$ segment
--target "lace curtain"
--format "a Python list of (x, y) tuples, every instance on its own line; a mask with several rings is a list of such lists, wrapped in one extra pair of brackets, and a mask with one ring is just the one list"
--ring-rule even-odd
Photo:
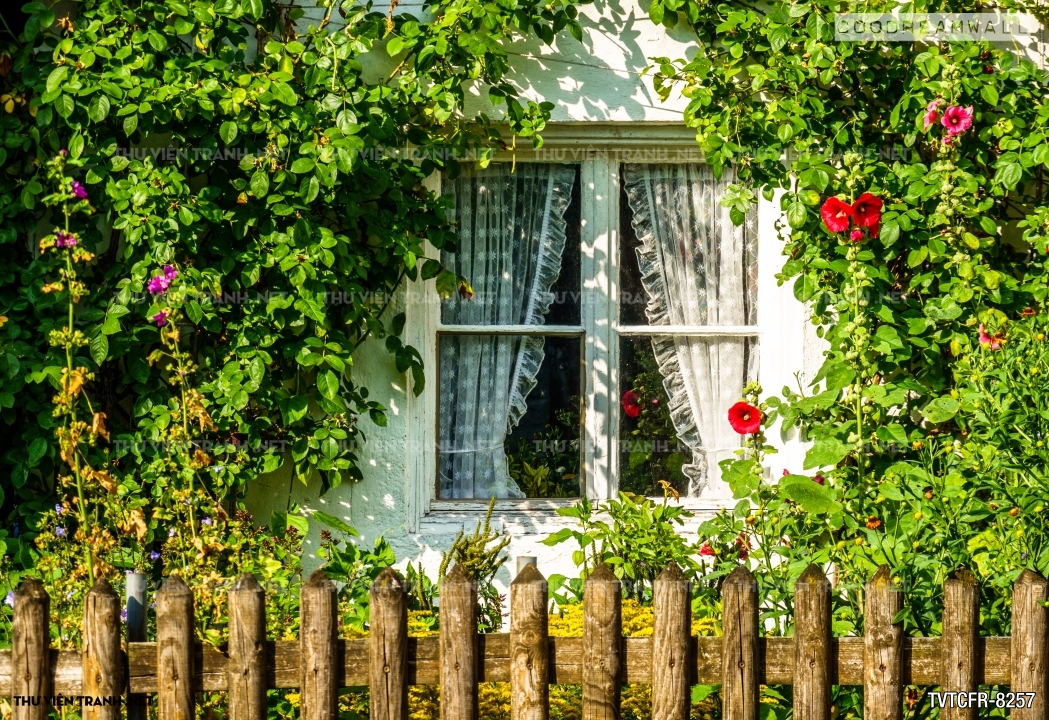
[[(550, 291), (559, 274), (566, 239), (564, 213), (570, 203), (575, 167), (549, 164), (519, 164), (513, 173), (507, 164), (494, 164), (484, 171), (464, 174), (444, 185), (455, 201), (451, 218), (459, 223), (458, 251), (442, 254), (442, 264), (470, 280), (476, 295), (469, 301), (456, 296), (442, 304), (442, 325), (541, 325), (554, 297)], [(506, 436), (527, 411), (526, 399), (536, 384), (536, 377), (544, 358), (543, 337), (483, 335), (444, 335), (439, 348), (440, 375), (439, 464), (441, 498), (521, 498), (525, 496), (509, 474), (504, 446)]]
[[(757, 232), (756, 211), (749, 214), (743, 226), (735, 227), (720, 201), (726, 186), (736, 180), (728, 169), (718, 181), (706, 165), (667, 164), (625, 166), (625, 183), (635, 231), (640, 241), (637, 253), (642, 280), (648, 299), (646, 314), (650, 325), (747, 325), (756, 323)], [(733, 457), (741, 438), (728, 426), (727, 411), (740, 397), (747, 377), (755, 377), (757, 342), (740, 337), (698, 337), (653, 336), (652, 346), (669, 400), (669, 412), (679, 440), (691, 450), (693, 460), (681, 468), (688, 479), (688, 497), (731, 497), (726, 484), (720, 481), (719, 461)]]

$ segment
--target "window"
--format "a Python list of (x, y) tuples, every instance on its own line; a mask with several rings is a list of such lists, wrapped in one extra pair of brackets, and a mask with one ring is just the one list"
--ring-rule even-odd
[[(758, 241), (759, 213), (755, 210), (740, 227), (734, 226), (719, 199), (733, 179), (729, 170), (719, 179), (695, 158), (646, 158), (642, 164), (615, 152), (580, 157), (553, 152), (540, 162), (493, 163), (488, 169), (441, 181), (441, 192), (453, 196), (461, 240), (458, 250), (441, 260), (472, 281), (476, 298), (446, 300), (416, 332), (426, 336), (439, 377), (409, 414), (413, 446), (437, 449), (413, 459), (410, 472), (417, 518), (430, 511), (457, 511), (495, 496), (541, 509), (583, 494), (596, 499), (611, 497), (620, 490), (660, 496), (664, 479), (696, 510), (720, 508), (732, 499), (717, 466), (741, 444), (724, 419), (746, 383), (759, 377), (774, 391), (793, 380), (794, 370), (803, 368), (804, 309), (773, 281), (779, 249)], [(800, 461), (799, 450), (791, 445), (781, 457), (785, 463)], [(759, 355), (759, 346), (769, 341), (779, 348), (772, 356)], [(763, 232), (771, 232), (771, 215), (762, 216)]]

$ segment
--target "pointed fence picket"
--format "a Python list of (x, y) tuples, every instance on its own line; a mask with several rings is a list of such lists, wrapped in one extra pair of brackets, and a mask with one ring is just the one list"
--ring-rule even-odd
[[(966, 570), (955, 571), (944, 585), (943, 637), (906, 637), (894, 619), (902, 606), (902, 594), (885, 566), (866, 585), (864, 637), (831, 637), (831, 585), (819, 567), (811, 566), (796, 580), (794, 637), (761, 637), (756, 578), (741, 566), (724, 579), (722, 637), (692, 637), (689, 581), (673, 563), (653, 583), (654, 629), (652, 638), (622, 637), (621, 583), (606, 565), (598, 568), (584, 584), (584, 636), (550, 638), (547, 625), (548, 593), (546, 578), (531, 564), (524, 566), (510, 587), (510, 633), (477, 634), (477, 587), (463, 568), (455, 567), (441, 582), (442, 630), (438, 638), (408, 637), (406, 585), (396, 570), (385, 569), (372, 585), (369, 638), (338, 639), (336, 588), (321, 570), (314, 573), (301, 590), (299, 640), (274, 642), (265, 638), (265, 595), (255, 577), (243, 575), (229, 593), (229, 643), (221, 648), (194, 642), (193, 593), (176, 574), (166, 580), (156, 595), (156, 642), (121, 642), (120, 602), (107, 581), (99, 580), (86, 596), (83, 649), (59, 651), (50, 647), (50, 598), (41, 582), (27, 578), (16, 591), (11, 650), (0, 651), (0, 695), (12, 698), (13, 720), (47, 720), (47, 698), (60, 695), (116, 699), (155, 693), (159, 720), (194, 720), (198, 692), (228, 692), (230, 720), (265, 720), (268, 689), (300, 688), (302, 720), (337, 720), (340, 687), (369, 687), (372, 720), (408, 720), (408, 685), (440, 685), (442, 720), (478, 720), (478, 683), (494, 681), (510, 682), (513, 720), (548, 720), (550, 683), (582, 684), (584, 720), (613, 720), (620, 716), (620, 688), (623, 683), (652, 683), (652, 720), (688, 720), (692, 684), (720, 684), (724, 720), (758, 720), (760, 685), (793, 684), (794, 712), (797, 720), (830, 720), (833, 685), (862, 685), (866, 720), (899, 720), (908, 685), (939, 686), (939, 692), (970, 693), (989, 685), (1008, 686), (1009, 693), (1029, 693), (1010, 716), (1019, 720), (1045, 720), (1049, 670), (1049, 582), (1028, 570), (1014, 582), (1012, 637), (979, 637), (978, 581)], [(85, 706), (84, 720), (119, 720), (119, 705)], [(974, 720), (980, 709), (956, 705), (943, 709), (944, 720)]]

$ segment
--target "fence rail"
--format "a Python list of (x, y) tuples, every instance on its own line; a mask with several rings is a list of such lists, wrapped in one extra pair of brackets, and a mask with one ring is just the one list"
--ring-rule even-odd
[[(156, 596), (157, 642), (131, 642), (121, 646), (120, 600), (106, 581), (96, 582), (85, 602), (83, 649), (49, 649), (49, 598), (41, 582), (27, 579), (16, 592), (12, 650), (0, 651), (0, 695), (14, 698), (80, 695), (98, 697), (156, 693), (159, 720), (192, 720), (197, 691), (228, 692), (230, 720), (264, 720), (267, 688), (300, 688), (302, 720), (336, 720), (338, 688), (369, 686), (372, 720), (406, 720), (408, 685), (441, 685), (441, 717), (447, 720), (477, 720), (477, 687), (479, 682), (509, 681), (514, 720), (547, 720), (549, 684), (582, 684), (584, 720), (619, 718), (619, 689), (622, 682), (653, 684), (653, 720), (688, 720), (691, 684), (721, 684), (725, 720), (758, 720), (761, 684), (793, 684), (796, 720), (829, 720), (832, 685), (858, 685), (864, 687), (864, 717), (870, 720), (899, 720), (905, 685), (928, 685), (954, 692), (977, 691), (981, 685), (1008, 685), (1012, 693), (1034, 693), (1032, 705), (1010, 711), (1018, 720), (1046, 720), (1049, 623), (1047, 581), (1027, 570), (1014, 583), (1012, 637), (979, 637), (978, 583), (968, 571), (960, 570), (946, 581), (942, 638), (909, 638), (893, 620), (903, 599), (883, 566), (866, 585), (865, 637), (831, 637), (831, 587), (822, 571), (811, 565), (795, 583), (795, 637), (759, 637), (757, 585), (748, 570), (738, 567), (723, 583), (723, 636), (690, 636), (690, 584), (677, 566), (671, 564), (654, 583), (654, 636), (622, 638), (620, 584), (606, 565), (599, 568), (584, 584), (584, 637), (548, 637), (547, 582), (534, 566), (526, 566), (510, 586), (511, 633), (479, 635), (476, 629), (476, 587), (462, 567), (453, 568), (441, 584), (441, 631), (438, 637), (408, 638), (407, 595), (403, 579), (393, 569), (384, 570), (372, 586), (370, 636), (362, 639), (337, 639), (336, 586), (319, 570), (302, 587), (299, 641), (267, 641), (263, 590), (251, 575), (243, 575), (229, 594), (229, 643), (222, 648), (194, 642), (192, 592), (177, 575), (167, 579)], [(49, 707), (15, 702), (13, 720), (45, 720)], [(84, 706), (84, 720), (119, 720), (119, 706)], [(945, 720), (976, 720), (976, 707), (944, 707)]]

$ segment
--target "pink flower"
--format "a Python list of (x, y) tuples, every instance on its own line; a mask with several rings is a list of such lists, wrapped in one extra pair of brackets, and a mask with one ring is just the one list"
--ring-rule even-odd
[(159, 275), (150, 279), (147, 285), (148, 291), (153, 294), (163, 294), (168, 288), (171, 281), (166, 275)]
[(60, 151), (59, 149), (59, 154), (64, 157), (64, 155), (65, 157), (68, 153), (66, 149), (61, 149)]
[(172, 265), (166, 264), (163, 268), (164, 276), (169, 281), (173, 280), (178, 277), (178, 272)]
[(821, 474), (817, 474), (811, 479), (816, 483), (820, 485), (825, 485), (825, 478)]
[(928, 104), (925, 115), (923, 116), (924, 130), (928, 131), (933, 124), (939, 119), (938, 107), (942, 104), (943, 100), (941, 99), (936, 99)]
[(849, 227), (853, 214), (852, 206), (846, 203), (837, 197), (833, 196), (828, 198), (823, 204), (821, 208), (821, 214), (825, 225), (830, 232), (837, 233), (846, 231)]
[(699, 552), (700, 556), (713, 557), (717, 554), (715, 552), (708, 543), (703, 543), (700, 548)]
[(169, 314), (167, 310), (159, 312), (150, 318), (156, 323), (158, 328), (166, 325)]
[(75, 198), (80, 199), (88, 199), (88, 194), (85, 188), (79, 181), (73, 180), (71, 185), (73, 194)]
[(999, 350), (1004, 340), (1004, 333), (1000, 332), (995, 334), (994, 336), (989, 336), (986, 332), (985, 327), (982, 323), (979, 327), (979, 341), (980, 345), (991, 350)]
[(863, 238), (863, 234), (861, 229), (856, 228), (852, 230), (850, 236), (850, 240), (855, 243), (856, 242), (860, 242)]
[(62, 248), (63, 247), (74, 248), (77, 244), (77, 239), (75, 235), (59, 230), (56, 234), (56, 247)]
[(973, 115), (973, 106), (963, 108), (959, 106), (951, 106), (945, 111), (941, 121), (950, 136), (956, 136), (961, 134), (972, 127)]
[(788, 476), (791, 474), (789, 470), (787, 469), (783, 469), (782, 474), (784, 477)]
[(640, 400), (640, 396), (632, 390), (627, 390), (621, 398), (621, 404), (624, 412), (628, 417), (635, 418), (639, 416), (641, 408)]

